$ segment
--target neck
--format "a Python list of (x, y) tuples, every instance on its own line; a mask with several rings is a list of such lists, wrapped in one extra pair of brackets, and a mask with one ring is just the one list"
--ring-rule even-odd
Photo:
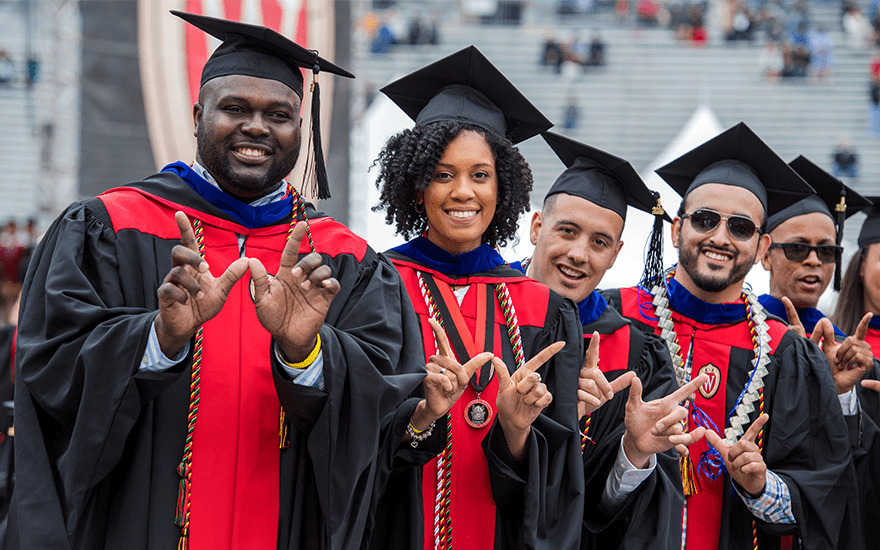
[(675, 275), (675, 279), (693, 295), (703, 301), (711, 304), (728, 303), (737, 301), (741, 297), (744, 279), (737, 281), (720, 291), (716, 292), (708, 292), (698, 287), (684, 269), (676, 269)]
[[(790, 299), (795, 308), (800, 309), (817, 308), (819, 302), (812, 303), (796, 302)], [(784, 294), (780, 292), (771, 286), (769, 294), (773, 297), (780, 301), (781, 301)]]

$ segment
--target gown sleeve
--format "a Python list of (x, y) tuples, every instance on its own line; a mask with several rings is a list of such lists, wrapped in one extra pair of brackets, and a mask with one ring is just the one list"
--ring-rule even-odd
[[(681, 512), (683, 500), (678, 456), (674, 449), (657, 455), (657, 468), (627, 498), (622, 508), (613, 515), (609, 515), (600, 504), (606, 481), (614, 465), (625, 429), (624, 420), (629, 391), (627, 387), (591, 415), (590, 430), (591, 441), (587, 441), (584, 447), (583, 461), (586, 490), (583, 521), (584, 527), (581, 549), (641, 549), (645, 548), (678, 549), (681, 543)], [(635, 363), (629, 368), (636, 373), (643, 385), (643, 400), (647, 402), (664, 397), (677, 389), (673, 368), (665, 343), (656, 336), (633, 329), (631, 333), (631, 354), (638, 353)], [(616, 371), (608, 376), (610, 382), (626, 371)], [(603, 353), (615, 353), (612, 349)]]

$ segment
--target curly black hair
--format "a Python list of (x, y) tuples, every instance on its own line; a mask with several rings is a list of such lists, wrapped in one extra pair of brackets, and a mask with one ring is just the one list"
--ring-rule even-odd
[(386, 223), (395, 224), (397, 233), (408, 239), (420, 234), (428, 228), (428, 221), (424, 211), (417, 211), (416, 193), (425, 190), (431, 182), (435, 168), (449, 143), (464, 131), (476, 132), (485, 138), (493, 153), (498, 181), (498, 193), (496, 210), (491, 223), (482, 236), (483, 243), (493, 246), (503, 246), (510, 240), (515, 239), (518, 217), (530, 207), (529, 196), (533, 186), (531, 169), (520, 152), (509, 139), (471, 124), (458, 121), (442, 121), (407, 129), (391, 137), (385, 145), (373, 165), (379, 164), (380, 170), (376, 184), (380, 191), (380, 202), (373, 207), (374, 211), (386, 210)]

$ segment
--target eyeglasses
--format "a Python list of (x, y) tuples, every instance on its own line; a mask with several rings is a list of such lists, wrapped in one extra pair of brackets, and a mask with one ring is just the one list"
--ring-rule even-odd
[(740, 241), (746, 241), (752, 238), (756, 231), (757, 227), (754, 221), (747, 217), (738, 215), (724, 216), (715, 211), (707, 209), (699, 209), (694, 212), (682, 215), (680, 219), (685, 219), (690, 218), (692, 226), (697, 232), (704, 233), (711, 233), (718, 227), (722, 220), (726, 220), (727, 229), (731, 236)]
[(790, 261), (797, 262), (804, 262), (814, 250), (820, 263), (826, 264), (835, 263), (842, 253), (843, 247), (835, 245), (823, 245), (813, 246), (802, 243), (772, 243), (769, 248), (775, 248), (782, 249), (786, 258)]

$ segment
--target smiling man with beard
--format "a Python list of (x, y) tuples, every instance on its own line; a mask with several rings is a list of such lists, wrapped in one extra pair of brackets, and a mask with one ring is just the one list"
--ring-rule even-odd
[(681, 517), (682, 549), (691, 550), (758, 548), (779, 548), (781, 536), (795, 536), (803, 549), (860, 548), (858, 514), (848, 433), (825, 357), (812, 342), (795, 334), (782, 321), (769, 317), (755, 295), (742, 286), (749, 269), (772, 243), (764, 228), (768, 217), (810, 193), (811, 187), (742, 122), (656, 171), (684, 198), (672, 226), (672, 239), (680, 254), (680, 264), (668, 272), (665, 283), (646, 288), (630, 288), (608, 293), (623, 315), (643, 330), (660, 335), (669, 347), (679, 385), (702, 373), (709, 377), (689, 404), (688, 427), (706, 426), (706, 438), (691, 447), (692, 462), (681, 469), (685, 500)]
[[(302, 66), (346, 76), (351, 74), (266, 28), (176, 12), (178, 16), (223, 41), (205, 65), (193, 118), (198, 147), (194, 164), (171, 163), (158, 174), (70, 206), (50, 228), (35, 254), (23, 292), (16, 387), (17, 483), (9, 516), (9, 548), (129, 548), (292, 549), (359, 548), (385, 470), (377, 458), (381, 444), (398, 445), (386, 428), (399, 414), (408, 419), (416, 405), (399, 406), (425, 377), (416, 317), (395, 268), (345, 227), (315, 210), (284, 178), (295, 166), (301, 139)], [(329, 197), (323, 161), (315, 150), (318, 197)]]

